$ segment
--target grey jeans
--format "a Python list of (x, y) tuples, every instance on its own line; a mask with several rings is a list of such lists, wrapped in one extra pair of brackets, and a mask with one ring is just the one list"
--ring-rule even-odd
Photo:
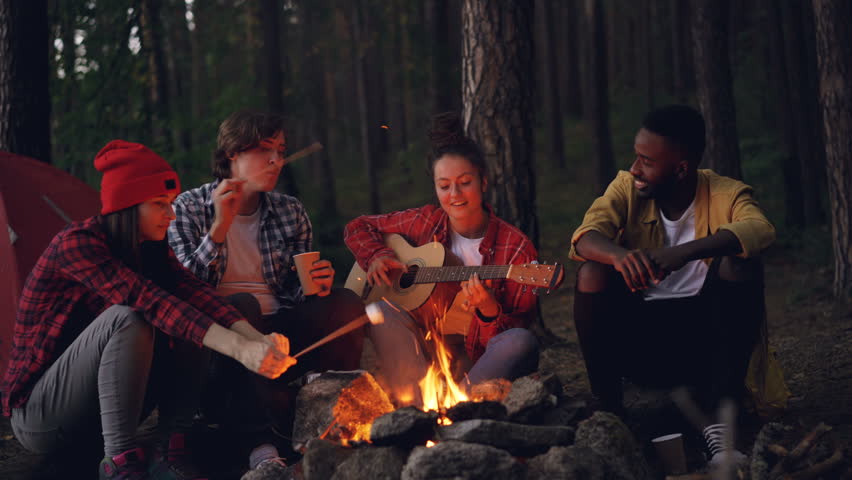
[[(418, 404), (422, 401), (418, 383), (426, 374), (430, 365), (429, 349), (424, 341), (425, 333), (406, 311), (392, 307), (384, 302), (378, 302), (384, 314), (384, 323), (369, 326), (368, 334), (376, 349), (380, 362), (380, 381), (390, 389), (392, 397), (399, 405)], [(537, 368), (539, 349), (535, 335), (525, 328), (511, 328), (491, 338), (486, 347), (485, 353), (471, 366), (464, 348), (464, 339), (459, 335), (449, 335), (444, 338), (455, 357), (463, 357), (463, 370), (467, 380), (462, 384), (468, 387), (485, 380), (500, 378), (512, 380), (532, 372)]]
[(25, 406), (13, 409), (11, 421), (14, 434), (24, 447), (36, 453), (51, 453), (74, 441), (97, 434), (99, 427), (103, 436), (105, 456), (113, 456), (137, 446), (135, 435), (138, 425), (157, 404), (160, 409), (159, 427), (164, 431), (181, 430), (189, 427), (199, 399), (202, 375), (208, 354), (206, 350), (169, 337), (159, 332), (137, 312), (126, 306), (114, 305), (94, 319), (44, 373), (35, 385)]

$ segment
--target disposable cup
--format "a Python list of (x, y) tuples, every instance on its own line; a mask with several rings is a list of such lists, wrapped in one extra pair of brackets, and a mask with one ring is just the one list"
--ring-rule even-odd
[(666, 474), (675, 475), (687, 473), (686, 459), (684, 449), (683, 438), (681, 433), (675, 433), (654, 438), (652, 441), (661, 460)]
[(293, 256), (293, 260), (304, 295), (313, 295), (321, 292), (321, 286), (313, 280), (310, 273), (314, 263), (320, 259), (320, 252), (316, 251), (307, 252)]

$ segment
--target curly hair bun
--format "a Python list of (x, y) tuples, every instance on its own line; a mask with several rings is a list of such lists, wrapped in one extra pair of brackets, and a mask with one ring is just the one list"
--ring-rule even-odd
[(431, 146), (433, 150), (440, 150), (447, 147), (466, 145), (472, 142), (464, 134), (462, 122), (460, 115), (456, 112), (445, 112), (433, 116), (431, 128), (428, 133)]

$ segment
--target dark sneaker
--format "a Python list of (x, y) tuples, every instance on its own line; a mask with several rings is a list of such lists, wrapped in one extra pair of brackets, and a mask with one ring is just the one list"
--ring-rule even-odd
[(142, 448), (134, 448), (112, 457), (107, 457), (102, 460), (99, 465), (99, 480), (143, 480), (148, 478), (145, 460), (145, 455)]
[(168, 447), (160, 454), (156, 456), (148, 471), (151, 480), (206, 480), (206, 478), (200, 475), (198, 469), (192, 464), (190, 452), (186, 446), (185, 435), (182, 433), (172, 433), (169, 439)]
[(728, 437), (728, 426), (725, 424), (714, 424), (703, 429), (703, 434), (707, 447), (709, 455), (709, 464), (713, 469), (726, 463), (729, 465), (735, 465), (744, 460), (746, 455), (735, 449)]

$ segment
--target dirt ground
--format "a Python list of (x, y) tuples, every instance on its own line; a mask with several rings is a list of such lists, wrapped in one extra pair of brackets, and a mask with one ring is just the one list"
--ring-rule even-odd
[[(829, 292), (831, 272), (828, 267), (810, 265), (792, 260), (801, 257), (795, 252), (780, 248), (769, 252), (766, 262), (767, 301), (769, 315), (770, 343), (775, 348), (789, 387), (793, 393), (788, 410), (781, 420), (809, 428), (822, 421), (834, 427), (836, 434), (848, 447), (852, 445), (852, 304), (832, 302)], [(588, 398), (588, 387), (571, 315), (574, 265), (569, 263), (565, 284), (556, 292), (541, 297), (546, 324), (559, 338), (542, 352), (541, 369), (556, 372), (563, 382), (565, 393)], [(87, 473), (73, 473), (66, 465), (58, 466), (55, 459), (26, 452), (13, 436), (8, 419), (2, 418), (0, 422), (0, 479), (87, 478)], [(648, 396), (644, 391), (628, 391), (626, 401), (634, 410), (641, 409)], [(747, 449), (759, 424), (742, 431), (739, 443)], [(646, 437), (647, 425), (638, 425), (640, 441)], [(82, 472), (95, 472), (97, 459)]]

